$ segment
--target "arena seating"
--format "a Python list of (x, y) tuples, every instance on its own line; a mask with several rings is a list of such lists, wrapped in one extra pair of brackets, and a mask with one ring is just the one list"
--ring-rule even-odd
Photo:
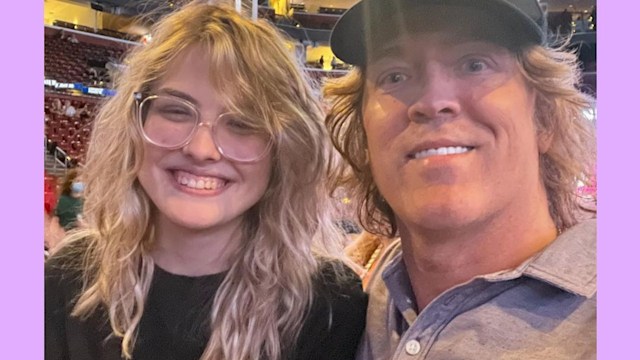
[(122, 48), (104, 46), (81, 42), (76, 42), (69, 40), (73, 35), (68, 35), (64, 39), (61, 35), (45, 36), (45, 78), (67, 83), (81, 83), (91, 85), (97, 85), (96, 82), (102, 80), (104, 85), (108, 84), (107, 78), (100, 78), (106, 71), (105, 65), (109, 62), (119, 62), (123, 55), (124, 51)]
[[(44, 117), (45, 121), (45, 135), (50, 142), (55, 144), (60, 148), (69, 156), (77, 162), (82, 163), (84, 159), (84, 155), (90, 138), (91, 130), (91, 125), (95, 115), (100, 99), (98, 98), (86, 96), (72, 96), (64, 94), (52, 92), (45, 92), (45, 99)], [(53, 104), (57, 98), (63, 106), (68, 101), (76, 110), (75, 116), (69, 116), (54, 109)]]

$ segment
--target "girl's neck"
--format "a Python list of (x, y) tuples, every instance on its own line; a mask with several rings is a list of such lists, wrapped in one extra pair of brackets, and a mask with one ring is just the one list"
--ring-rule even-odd
[(151, 251), (151, 255), (157, 265), (171, 273), (189, 276), (198, 276), (219, 273), (227, 270), (231, 267), (232, 259), (239, 249), (241, 240), (241, 230), (240, 223), (217, 230), (194, 230), (181, 227), (167, 221), (158, 221), (155, 230), (155, 237)]

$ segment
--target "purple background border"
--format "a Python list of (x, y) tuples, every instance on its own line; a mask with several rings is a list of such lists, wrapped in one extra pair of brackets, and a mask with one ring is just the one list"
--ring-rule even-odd
[(624, 1), (600, 1), (598, 11), (598, 154), (598, 269), (599, 275), (598, 288), (599, 292), (598, 319), (598, 354), (600, 359), (620, 359), (633, 358), (638, 352), (638, 326), (640, 318), (640, 307), (637, 296), (639, 283), (636, 276), (639, 272), (635, 265), (639, 262), (640, 236), (634, 225), (640, 224), (639, 196), (640, 162), (637, 157), (638, 135), (640, 131), (640, 113), (636, 107), (640, 102), (638, 59), (634, 37), (638, 33), (637, 24), (631, 15), (640, 11), (640, 2)]
[[(41, 240), (43, 235), (42, 217), (43, 205), (43, 92), (43, 3), (28, 1), (11, 1), (11, 8), (0, 25), (5, 54), (1, 56), (3, 121), (6, 130), (0, 131), (0, 142), (3, 146), (1, 185), (5, 192), (0, 223), (3, 251), (0, 272), (3, 276), (2, 315), (2, 333), (3, 345), (0, 349), (0, 359), (43, 359), (43, 257)], [(640, 3), (628, 1), (602, 1), (598, 10), (598, 114), (599, 158), (598, 169), (599, 225), (598, 264), (599, 268), (598, 353), (600, 359), (628, 358), (630, 354), (637, 353), (639, 309), (636, 286), (634, 264), (639, 261), (640, 237), (632, 226), (640, 221), (638, 182), (640, 178), (640, 160), (636, 158), (640, 120), (640, 112), (635, 106), (640, 103), (640, 92), (635, 85), (640, 83), (635, 43), (632, 39), (637, 32), (633, 17), (620, 14), (637, 14), (640, 10)]]
[(43, 281), (43, 176), (44, 172), (43, 145), (43, 81), (44, 77), (43, 20), (43, 1), (12, 1), (6, 8), (1, 25), (2, 47), (3, 53), (0, 57), (2, 76), (1, 96), (3, 129), (0, 130), (0, 143), (2, 147), (2, 160), (0, 180), (4, 194), (1, 207), (0, 236), (2, 247), (2, 259), (0, 263), (0, 273), (2, 277), (1, 334), (0, 359), (44, 359)]

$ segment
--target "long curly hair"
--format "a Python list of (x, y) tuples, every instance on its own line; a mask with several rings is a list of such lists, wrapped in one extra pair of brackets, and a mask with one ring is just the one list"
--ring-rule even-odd
[(151, 43), (133, 48), (125, 60), (126, 68), (115, 81), (116, 95), (104, 103), (96, 118), (83, 172), (85, 184), (84, 228), (70, 236), (70, 241), (87, 241), (87, 250), (82, 258), (83, 288), (71, 315), (86, 318), (100, 307), (107, 310), (113, 333), (122, 338), (122, 355), (131, 359), (138, 328), (154, 272), (154, 263), (149, 251), (154, 245), (154, 227), (151, 219), (153, 206), (137, 179), (143, 156), (144, 143), (136, 124), (134, 92), (149, 90), (165, 75), (168, 68), (189, 46), (197, 45), (204, 49), (210, 60), (210, 78), (213, 86), (227, 96), (231, 106), (242, 109), (274, 140), (272, 171), (266, 194), (244, 215), (240, 249), (215, 296), (211, 311), (211, 336), (201, 359), (279, 359), (295, 342), (303, 320), (313, 300), (312, 280), (322, 259), (340, 257), (342, 235), (333, 223), (332, 204), (328, 195), (327, 173), (332, 165), (332, 146), (324, 124), (321, 106), (298, 62), (277, 29), (264, 20), (253, 21), (226, 5), (192, 2), (166, 16), (153, 26)]
[[(594, 98), (580, 91), (579, 86), (581, 79), (579, 63), (575, 52), (567, 50), (568, 41), (562, 40), (555, 46), (534, 45), (514, 50), (519, 69), (526, 81), (536, 94), (535, 113), (537, 132), (551, 136), (551, 144), (548, 150), (540, 154), (540, 172), (546, 191), (550, 213), (558, 229), (565, 229), (575, 224), (580, 207), (576, 190), (578, 180), (589, 182), (595, 170), (596, 152), (595, 127), (584, 112), (594, 106)], [(363, 122), (363, 102), (366, 71), (366, 66), (361, 68), (356, 67), (346, 76), (328, 81), (323, 90), (325, 96), (332, 104), (326, 119), (333, 143), (346, 161), (342, 167), (333, 177), (334, 188), (344, 187), (353, 196), (357, 206), (358, 217), (363, 227), (370, 232), (392, 237), (397, 235), (397, 226), (393, 211), (383, 198), (375, 184), (367, 156), (367, 145)]]

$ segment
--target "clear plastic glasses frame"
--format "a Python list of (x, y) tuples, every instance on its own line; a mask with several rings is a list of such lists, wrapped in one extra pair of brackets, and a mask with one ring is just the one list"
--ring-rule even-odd
[(198, 129), (202, 126), (209, 127), (212, 133), (216, 148), (223, 157), (233, 161), (247, 163), (259, 161), (268, 154), (273, 144), (271, 137), (253, 126), (247, 117), (239, 113), (229, 112), (221, 114), (212, 121), (203, 121), (199, 109), (190, 101), (176, 96), (166, 95), (145, 94), (137, 92), (135, 95), (137, 120), (140, 131), (146, 141), (156, 146), (168, 149), (177, 149), (186, 146), (193, 138)]

